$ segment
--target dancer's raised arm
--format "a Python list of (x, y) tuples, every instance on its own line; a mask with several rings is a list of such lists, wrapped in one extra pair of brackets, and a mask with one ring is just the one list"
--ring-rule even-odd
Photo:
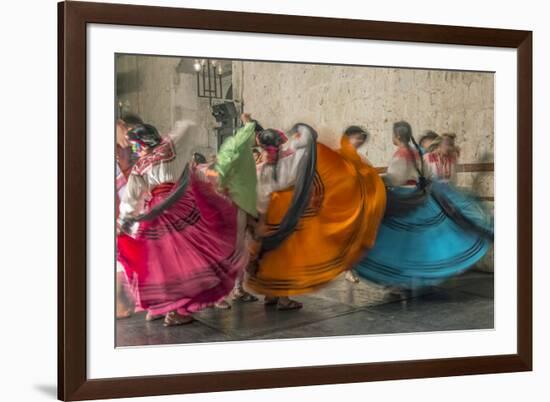
[(250, 148), (250, 153), (254, 142), (256, 122), (251, 120), (250, 114), (244, 114), (240, 117), (244, 124), (242, 127), (237, 130), (232, 140), (222, 147), (217, 155), (216, 162), (214, 169), (218, 173), (220, 182), (222, 186), (227, 182), (236, 161), (242, 153), (245, 147)]

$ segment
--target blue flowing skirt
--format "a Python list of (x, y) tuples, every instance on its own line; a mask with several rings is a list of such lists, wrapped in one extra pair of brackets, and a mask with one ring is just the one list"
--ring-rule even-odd
[(404, 288), (413, 288), (437, 284), (470, 268), (486, 254), (492, 242), (493, 230), (493, 220), (491, 216), (474, 197), (459, 191), (445, 183), (433, 183), (420, 201), (410, 204), (400, 212), (392, 203), (398, 203), (403, 199), (411, 199), (412, 195), (420, 191), (415, 188), (400, 188), (388, 189), (388, 210), (379, 229), (375, 245), (355, 268), (359, 276), (379, 284)]

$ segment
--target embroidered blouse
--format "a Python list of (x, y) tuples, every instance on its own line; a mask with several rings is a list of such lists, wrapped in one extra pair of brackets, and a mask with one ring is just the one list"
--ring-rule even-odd
[[(257, 209), (260, 214), (266, 214), (273, 191), (274, 192), (285, 190), (291, 187), (295, 184), (300, 166), (300, 162), (307, 152), (307, 146), (311, 139), (309, 133), (304, 132), (299, 136), (293, 136), (288, 142), (279, 152), (279, 159), (276, 165), (260, 162), (257, 166), (257, 174), (258, 178), (257, 191)], [(273, 169), (277, 169), (276, 179), (274, 178)]]
[(424, 164), (426, 172), (426, 177), (427, 177), (433, 180), (449, 182), (456, 182), (456, 172), (457, 158), (453, 155), (447, 156), (443, 156), (436, 152), (432, 152), (424, 155)]
[(157, 186), (163, 183), (175, 183), (180, 177), (191, 157), (191, 140), (196, 128), (195, 124), (189, 121), (178, 121), (170, 134), (163, 136), (160, 144), (153, 148), (151, 152), (139, 158), (131, 170), (123, 197), (120, 206), (120, 219), (139, 214), (143, 212), (144, 200), (150, 197), (151, 191)]

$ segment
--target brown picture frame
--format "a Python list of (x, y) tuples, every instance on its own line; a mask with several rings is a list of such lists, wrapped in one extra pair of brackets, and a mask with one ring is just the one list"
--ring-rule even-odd
[[(532, 370), (532, 31), (527, 31), (373, 21), (173, 8), (81, 2), (58, 3), (58, 398), (62, 400), (78, 400), (298, 386), (476, 374), (527, 371)], [(517, 247), (518, 256), (517, 275), (517, 354), (307, 367), (120, 378), (87, 379), (86, 303), (86, 214), (87, 208), (86, 195), (86, 25), (90, 23), (228, 31), (431, 43), (497, 47), (517, 49), (517, 134), (518, 138)]]

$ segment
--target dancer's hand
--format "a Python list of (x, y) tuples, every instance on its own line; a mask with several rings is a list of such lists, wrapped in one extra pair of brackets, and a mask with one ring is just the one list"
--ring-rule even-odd
[(252, 121), (251, 114), (249, 113), (242, 113), (241, 116), (241, 120), (243, 124), (246, 124)]
[(130, 146), (129, 141), (128, 141), (126, 136), (128, 129), (128, 128), (123, 120), (119, 119), (118, 119), (116, 123), (116, 140), (117, 144), (123, 148), (126, 148)]
[(206, 176), (211, 179), (216, 179), (218, 176), (218, 174), (216, 170), (210, 167), (209, 166), (207, 170), (206, 168)]
[(219, 181), (219, 175), (217, 171), (211, 167), (206, 168), (208, 169), (203, 170), (205, 177), (206, 181), (215, 187), (218, 188), (220, 184)]

